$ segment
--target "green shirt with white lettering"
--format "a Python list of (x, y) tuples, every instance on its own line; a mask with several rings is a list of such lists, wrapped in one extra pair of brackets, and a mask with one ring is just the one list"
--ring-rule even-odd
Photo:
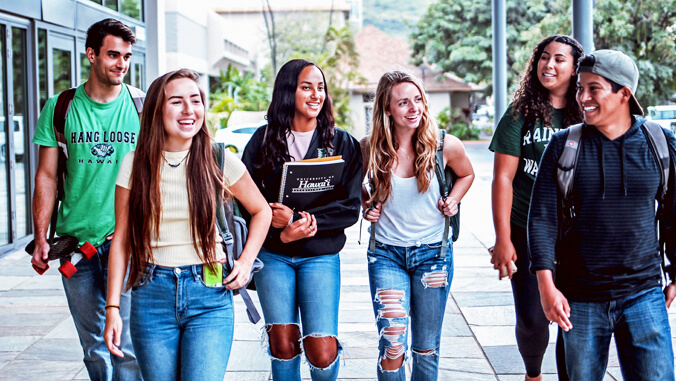
[(519, 164), (512, 184), (513, 192), (513, 200), (511, 214), (511, 222), (521, 227), (526, 228), (531, 195), (533, 186), (539, 163), (543, 153), (553, 134), (562, 128), (564, 109), (552, 109), (552, 126), (544, 126), (542, 120), (537, 120), (524, 130), (525, 119), (521, 114), (515, 119), (513, 105), (510, 105), (498, 124), (489, 148), (493, 152), (519, 157)]
[[(107, 236), (113, 233), (115, 222), (114, 209), (115, 183), (120, 164), (124, 156), (136, 146), (140, 124), (137, 110), (127, 87), (123, 84), (119, 95), (114, 101), (107, 103), (99, 103), (92, 100), (81, 85), (76, 90), (65, 124), (65, 135), (68, 153), (66, 164), (67, 171), (64, 187), (64, 197), (60, 205), (56, 229), (58, 235), (69, 235), (77, 237), (81, 244), (87, 241), (96, 246), (103, 244)], [(50, 147), (58, 147), (53, 128), (54, 110), (58, 95), (48, 100), (40, 115), (32, 142), (38, 145)]]

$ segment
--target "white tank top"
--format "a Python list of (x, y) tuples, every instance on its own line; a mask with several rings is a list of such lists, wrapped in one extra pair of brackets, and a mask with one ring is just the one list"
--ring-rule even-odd
[(418, 192), (416, 177), (404, 178), (398, 177), (393, 173), (391, 177), (392, 191), (387, 201), (383, 204), (380, 217), (376, 225), (376, 239), (380, 242), (391, 245), (407, 247), (440, 242), (443, 238), (444, 216), (437, 208), (437, 203), (440, 197), (437, 175), (433, 173), (428, 190), (422, 194)]

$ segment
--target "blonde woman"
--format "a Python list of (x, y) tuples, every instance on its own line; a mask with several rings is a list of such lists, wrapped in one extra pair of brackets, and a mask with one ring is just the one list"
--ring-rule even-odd
[[(445, 309), (453, 273), (453, 261), (451, 241), (445, 256), (440, 256), (445, 217), (457, 214), (459, 203), (473, 182), (474, 172), (461, 141), (449, 135), (439, 142), (439, 129), (430, 115), (426, 96), (418, 79), (404, 72), (394, 71), (383, 75), (378, 84), (374, 108), (373, 131), (370, 137), (367, 169), (372, 186), (370, 196), (362, 201), (365, 219), (376, 223), (375, 252), (368, 251), (368, 271), (374, 311), (380, 335), (378, 369), (378, 380), (405, 380), (404, 362), (408, 345), (407, 339), (410, 320), (411, 330), (411, 354), (413, 358), (412, 380), (437, 380), (441, 331)], [(450, 166), (458, 177), (448, 198), (442, 199), (434, 169), (437, 149), (439, 144), (443, 145), (444, 166)]]

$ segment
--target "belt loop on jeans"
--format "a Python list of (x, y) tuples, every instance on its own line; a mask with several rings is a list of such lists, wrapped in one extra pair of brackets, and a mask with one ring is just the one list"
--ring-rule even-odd
[(152, 277), (153, 277), (156, 266), (155, 264), (149, 264), (147, 267), (147, 271), (145, 275), (146, 281), (146, 282), (151, 281), (152, 281)]
[(199, 281), (202, 276), (200, 272), (198, 270), (198, 266), (202, 267), (201, 266), (203, 265), (191, 265), (190, 268), (193, 278), (193, 279), (195, 282), (199, 282)]

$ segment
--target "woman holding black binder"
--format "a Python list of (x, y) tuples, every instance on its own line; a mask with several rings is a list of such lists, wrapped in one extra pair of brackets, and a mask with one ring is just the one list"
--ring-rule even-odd
[[(325, 78), (321, 70), (311, 62), (301, 59), (288, 61), (280, 70), (275, 81), (271, 102), (267, 114), (268, 125), (257, 130), (246, 147), (242, 159), (258, 187), (272, 207), (273, 217), (270, 229), (259, 256), (266, 266), (254, 277), (265, 319), (274, 381), (300, 380), (300, 355), (304, 350), (313, 380), (334, 380), (338, 377), (340, 345), (337, 339), (338, 308), (340, 289), (340, 271), (339, 252), (347, 241), (343, 230), (356, 222), (359, 214), (362, 159), (358, 142), (345, 131), (334, 127), (333, 109)], [(296, 203), (291, 207), (278, 202), (285, 162), (324, 157), (341, 156), (344, 162), (340, 175), (329, 179), (335, 181), (316, 200), (306, 205)]]

